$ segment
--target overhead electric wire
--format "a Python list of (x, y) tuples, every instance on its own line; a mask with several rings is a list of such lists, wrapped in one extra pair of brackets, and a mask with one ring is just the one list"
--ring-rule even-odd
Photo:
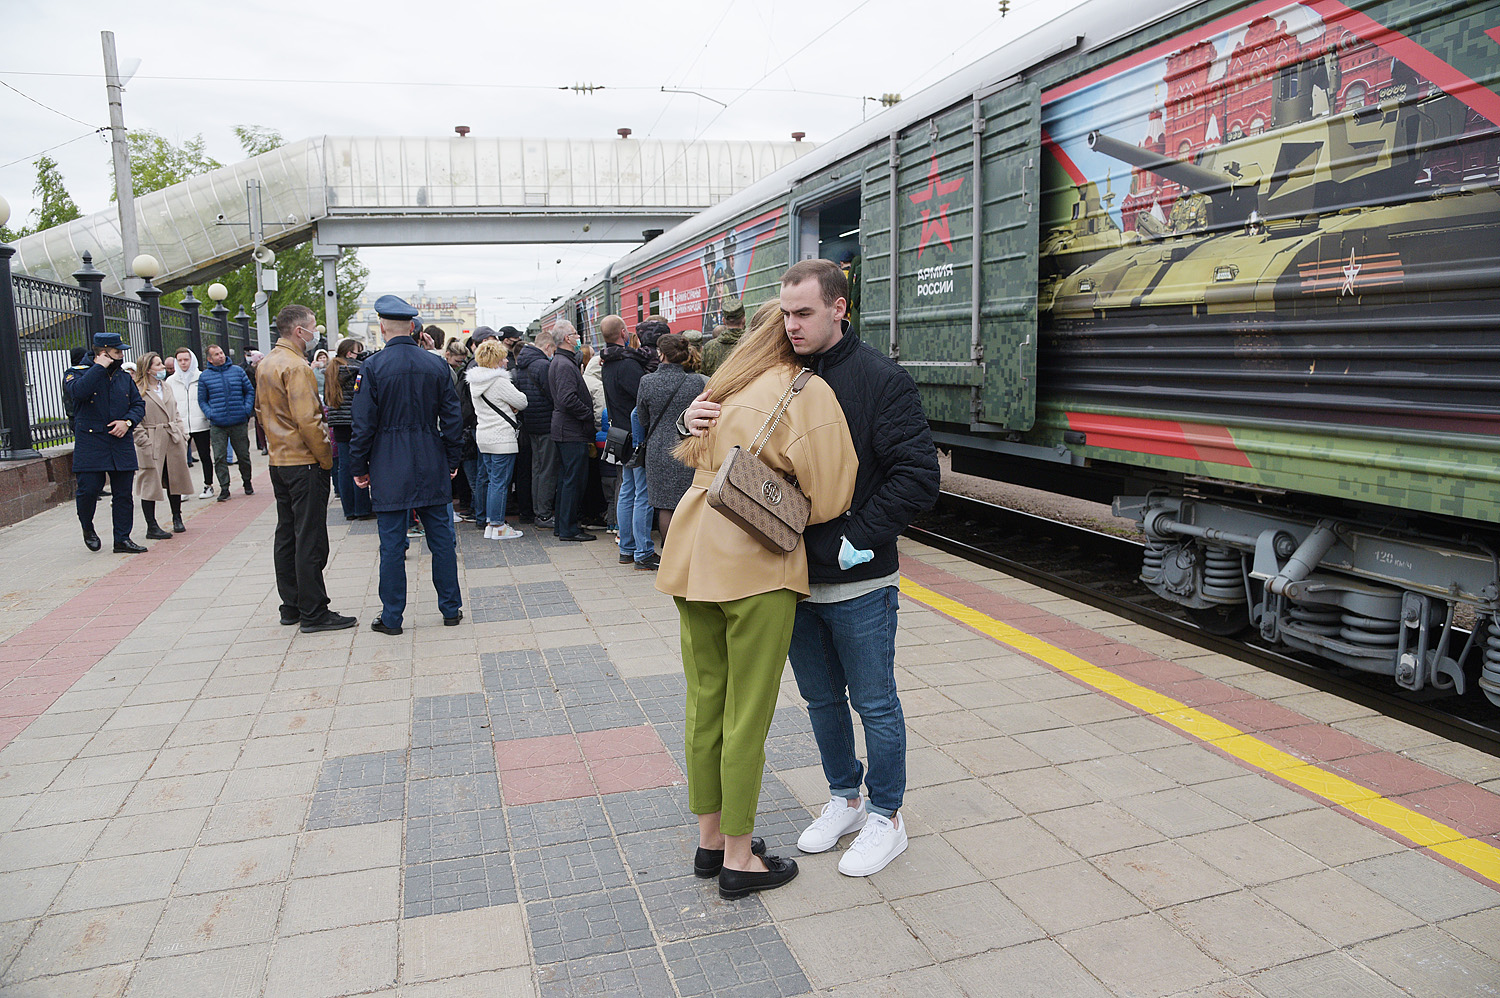
[(84, 121), (50, 106), (42, 102), (0, 79), (0, 85), (42, 108), (78, 123), (97, 130), (99, 126), (95, 126), (91, 122)]
[(16, 159), (0, 165), (0, 169), (6, 168), (35, 159), (47, 153), (108, 130), (102, 126), (92, 131), (49, 147), (33, 154)]

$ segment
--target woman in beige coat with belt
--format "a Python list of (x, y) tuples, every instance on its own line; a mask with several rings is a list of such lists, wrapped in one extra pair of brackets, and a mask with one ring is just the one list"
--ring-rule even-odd
[[(694, 865), (699, 877), (719, 876), (719, 894), (727, 899), (781, 886), (797, 875), (796, 861), (762, 855), (764, 844), (751, 838), (765, 759), (764, 748), (789, 647), (797, 601), (809, 594), (806, 555), (801, 543), (790, 553), (773, 552), (708, 504), (706, 489), (735, 444), (748, 448), (802, 366), (787, 339), (778, 307), (763, 309), (760, 318), (706, 386), (722, 408), (717, 424), (703, 436), (682, 440), (674, 455), (694, 471), (693, 483), (677, 508), (658, 574), (657, 589), (674, 596), (679, 610), (682, 654), (687, 684), (685, 744), (690, 808), (699, 818), (699, 846)], [(759, 456), (771, 468), (797, 481), (810, 500), (812, 523), (828, 521), (842, 515), (851, 501), (858, 462), (841, 407), (827, 383), (814, 376), (790, 402)]]
[[(186, 460), (187, 434), (177, 408), (174, 392), (163, 385), (167, 372), (162, 358), (152, 351), (136, 361), (135, 381), (145, 404), (145, 415), (133, 431), (139, 469), (134, 478), (133, 495), (139, 500), (148, 528), (147, 539), (168, 539), (185, 530), (181, 515), (181, 497), (194, 491)], [(156, 502), (169, 500), (173, 521), (173, 533), (160, 528), (155, 515)]]

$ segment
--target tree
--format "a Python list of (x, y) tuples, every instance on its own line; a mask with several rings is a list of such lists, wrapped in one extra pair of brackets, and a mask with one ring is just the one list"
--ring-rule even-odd
[[(145, 131), (131, 134), (132, 175), (137, 195), (149, 193), (222, 166), (207, 155), (201, 136), (194, 136), (179, 147), (153, 132)], [(279, 290), (270, 293), (270, 311), (273, 316), (280, 308), (293, 303), (307, 304), (326, 326), (327, 312), (322, 286), (322, 262), (313, 256), (310, 242), (277, 251), (276, 262)], [(338, 310), (342, 326), (354, 313), (358, 298), (363, 292), (369, 274), (352, 248), (344, 250), (336, 264)], [(241, 304), (248, 311), (255, 296), (254, 265), (249, 264), (216, 277), (230, 292), (225, 304), (232, 309)], [(285, 143), (279, 132), (262, 126), (235, 126), (235, 132), (247, 157), (272, 151)], [(178, 307), (183, 293), (175, 292), (163, 297), (163, 305)], [(208, 301), (203, 289), (210, 281), (204, 281), (197, 291), (198, 299)], [(333, 329), (327, 339), (336, 344), (341, 332)]]
[(28, 215), (34, 224), (13, 230), (0, 225), (0, 241), (8, 243), (27, 235), (80, 218), (82, 214), (66, 189), (63, 178), (56, 162), (44, 154), (35, 161), (36, 181), (32, 193), (38, 204)]

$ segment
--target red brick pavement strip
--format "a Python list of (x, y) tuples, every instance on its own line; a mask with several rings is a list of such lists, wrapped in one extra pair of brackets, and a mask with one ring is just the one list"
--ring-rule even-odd
[(0, 749), (7, 745), (69, 688), (186, 584), (188, 580), (273, 503), (268, 477), (262, 474), (255, 482), (259, 490), (255, 496), (238, 495), (228, 503), (216, 503), (192, 515), (185, 533), (174, 535), (173, 539), (151, 542), (149, 553), (121, 556), (103, 550), (97, 557), (122, 559), (119, 566), (34, 623), (0, 644)]
[[(1165, 661), (1125, 643), (1091, 631), (1083, 638), (1077, 625), (1047, 611), (956, 576), (916, 558), (902, 556), (901, 572), (913, 581), (1066, 650), (1080, 658), (1196, 708), (1308, 762), (1342, 774), (1406, 806), (1440, 820), (1467, 835), (1500, 841), (1500, 795), (1390, 752), (1286, 708), (1207, 677), (1185, 665)], [(1389, 835), (1390, 830), (1351, 813), (1361, 823)], [(1424, 850), (1469, 876), (1474, 872)], [(1227, 759), (1243, 763), (1205, 743), (1205, 747)], [(1075, 679), (1082, 689), (1094, 689)]]
[(503, 803), (512, 806), (679, 785), (686, 781), (653, 726), (642, 725), (577, 734), (498, 741), (495, 746)]

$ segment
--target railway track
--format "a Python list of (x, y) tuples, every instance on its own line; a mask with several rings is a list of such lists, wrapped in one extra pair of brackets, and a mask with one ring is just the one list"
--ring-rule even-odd
[(1425, 698), (1402, 694), (1387, 678), (1345, 670), (1259, 643), (1258, 639), (1215, 635), (1188, 619), (1177, 605), (1158, 598), (1137, 581), (1143, 546), (1137, 541), (944, 491), (936, 508), (907, 530), (909, 537), (1213, 651), (1219, 652), (1363, 705), (1437, 735), (1500, 757), (1500, 712), (1482, 696)]

